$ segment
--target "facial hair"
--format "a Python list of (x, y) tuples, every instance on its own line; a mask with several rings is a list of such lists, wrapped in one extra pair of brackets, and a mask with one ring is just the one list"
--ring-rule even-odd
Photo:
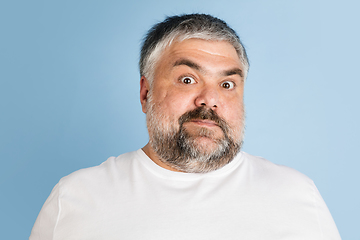
[[(240, 127), (240, 137), (235, 139), (235, 131), (231, 129), (228, 123), (224, 120), (214, 111), (204, 106), (192, 110), (185, 113), (178, 119), (178, 123), (172, 121), (162, 113), (161, 109), (152, 102), (151, 96), (148, 103), (147, 116), (147, 122), (150, 138), (150, 145), (161, 161), (167, 165), (182, 172), (193, 173), (204, 173), (216, 170), (231, 162), (240, 150), (242, 145), (243, 137), (243, 126)], [(222, 131), (222, 136), (218, 137), (214, 137), (215, 130), (203, 127), (199, 127), (194, 133), (189, 133), (184, 124), (195, 120), (209, 120), (214, 122)], [(205, 146), (198, 143), (201, 137), (210, 138), (216, 146), (211, 151)]]

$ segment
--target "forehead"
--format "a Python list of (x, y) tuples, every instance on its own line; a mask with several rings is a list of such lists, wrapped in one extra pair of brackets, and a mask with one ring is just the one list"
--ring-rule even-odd
[[(179, 60), (188, 60), (195, 63), (199, 65), (203, 68), (211, 72), (221, 71), (233, 68), (238, 68), (244, 71), (244, 67), (233, 45), (226, 41), (214, 41), (198, 39), (187, 39), (180, 42), (176, 41), (174, 42), (163, 51), (160, 57), (157, 65), (157, 72), (162, 71), (164, 67), (174, 67)], [(162, 68), (161, 70), (158, 68)]]
[(185, 39), (187, 40), (179, 41), (175, 41), (168, 47), (162, 52), (164, 53), (168, 52), (173, 53), (179, 53), (183, 51), (189, 51), (193, 52), (198, 51), (202, 51), (209, 54), (227, 57), (235, 58), (239, 58), (235, 49), (229, 42), (225, 41), (217, 41), (198, 39)]

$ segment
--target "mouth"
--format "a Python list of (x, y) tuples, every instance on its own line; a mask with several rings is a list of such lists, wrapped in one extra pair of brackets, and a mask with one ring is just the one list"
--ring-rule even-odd
[(185, 113), (180, 117), (178, 121), (180, 126), (184, 125), (184, 127), (191, 131), (191, 129), (197, 131), (201, 129), (203, 130), (200, 131), (205, 131), (206, 129), (211, 131), (214, 133), (219, 131), (220, 130), (216, 128), (220, 128), (225, 135), (227, 130), (227, 125), (225, 121), (214, 111), (203, 106), (191, 111)]
[(194, 119), (189, 122), (192, 123), (193, 123), (200, 126), (205, 127), (218, 127), (218, 124), (213, 121), (209, 120)]

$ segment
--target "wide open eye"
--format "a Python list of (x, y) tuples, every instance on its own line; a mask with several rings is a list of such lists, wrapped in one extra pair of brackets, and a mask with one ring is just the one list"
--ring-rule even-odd
[(236, 86), (235, 85), (233, 82), (229, 81), (225, 81), (221, 83), (221, 87), (222, 87), (226, 89), (232, 89)]
[(186, 76), (187, 77), (183, 77), (179, 80), (183, 83), (186, 84), (192, 84), (196, 82), (192, 77)]

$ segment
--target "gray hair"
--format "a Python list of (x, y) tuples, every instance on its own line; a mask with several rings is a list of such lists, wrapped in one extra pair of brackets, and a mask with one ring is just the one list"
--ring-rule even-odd
[(144, 39), (141, 50), (141, 54), (139, 64), (141, 76), (145, 76), (149, 81), (152, 84), (155, 66), (165, 48), (171, 45), (175, 41), (183, 41), (187, 39), (198, 39), (216, 41), (226, 41), (233, 45), (244, 67), (244, 77), (246, 77), (249, 67), (249, 63), (245, 49), (238, 36), (235, 31), (231, 28), (222, 20), (207, 14), (187, 14), (183, 15), (168, 17), (162, 22), (156, 24), (149, 30)]

